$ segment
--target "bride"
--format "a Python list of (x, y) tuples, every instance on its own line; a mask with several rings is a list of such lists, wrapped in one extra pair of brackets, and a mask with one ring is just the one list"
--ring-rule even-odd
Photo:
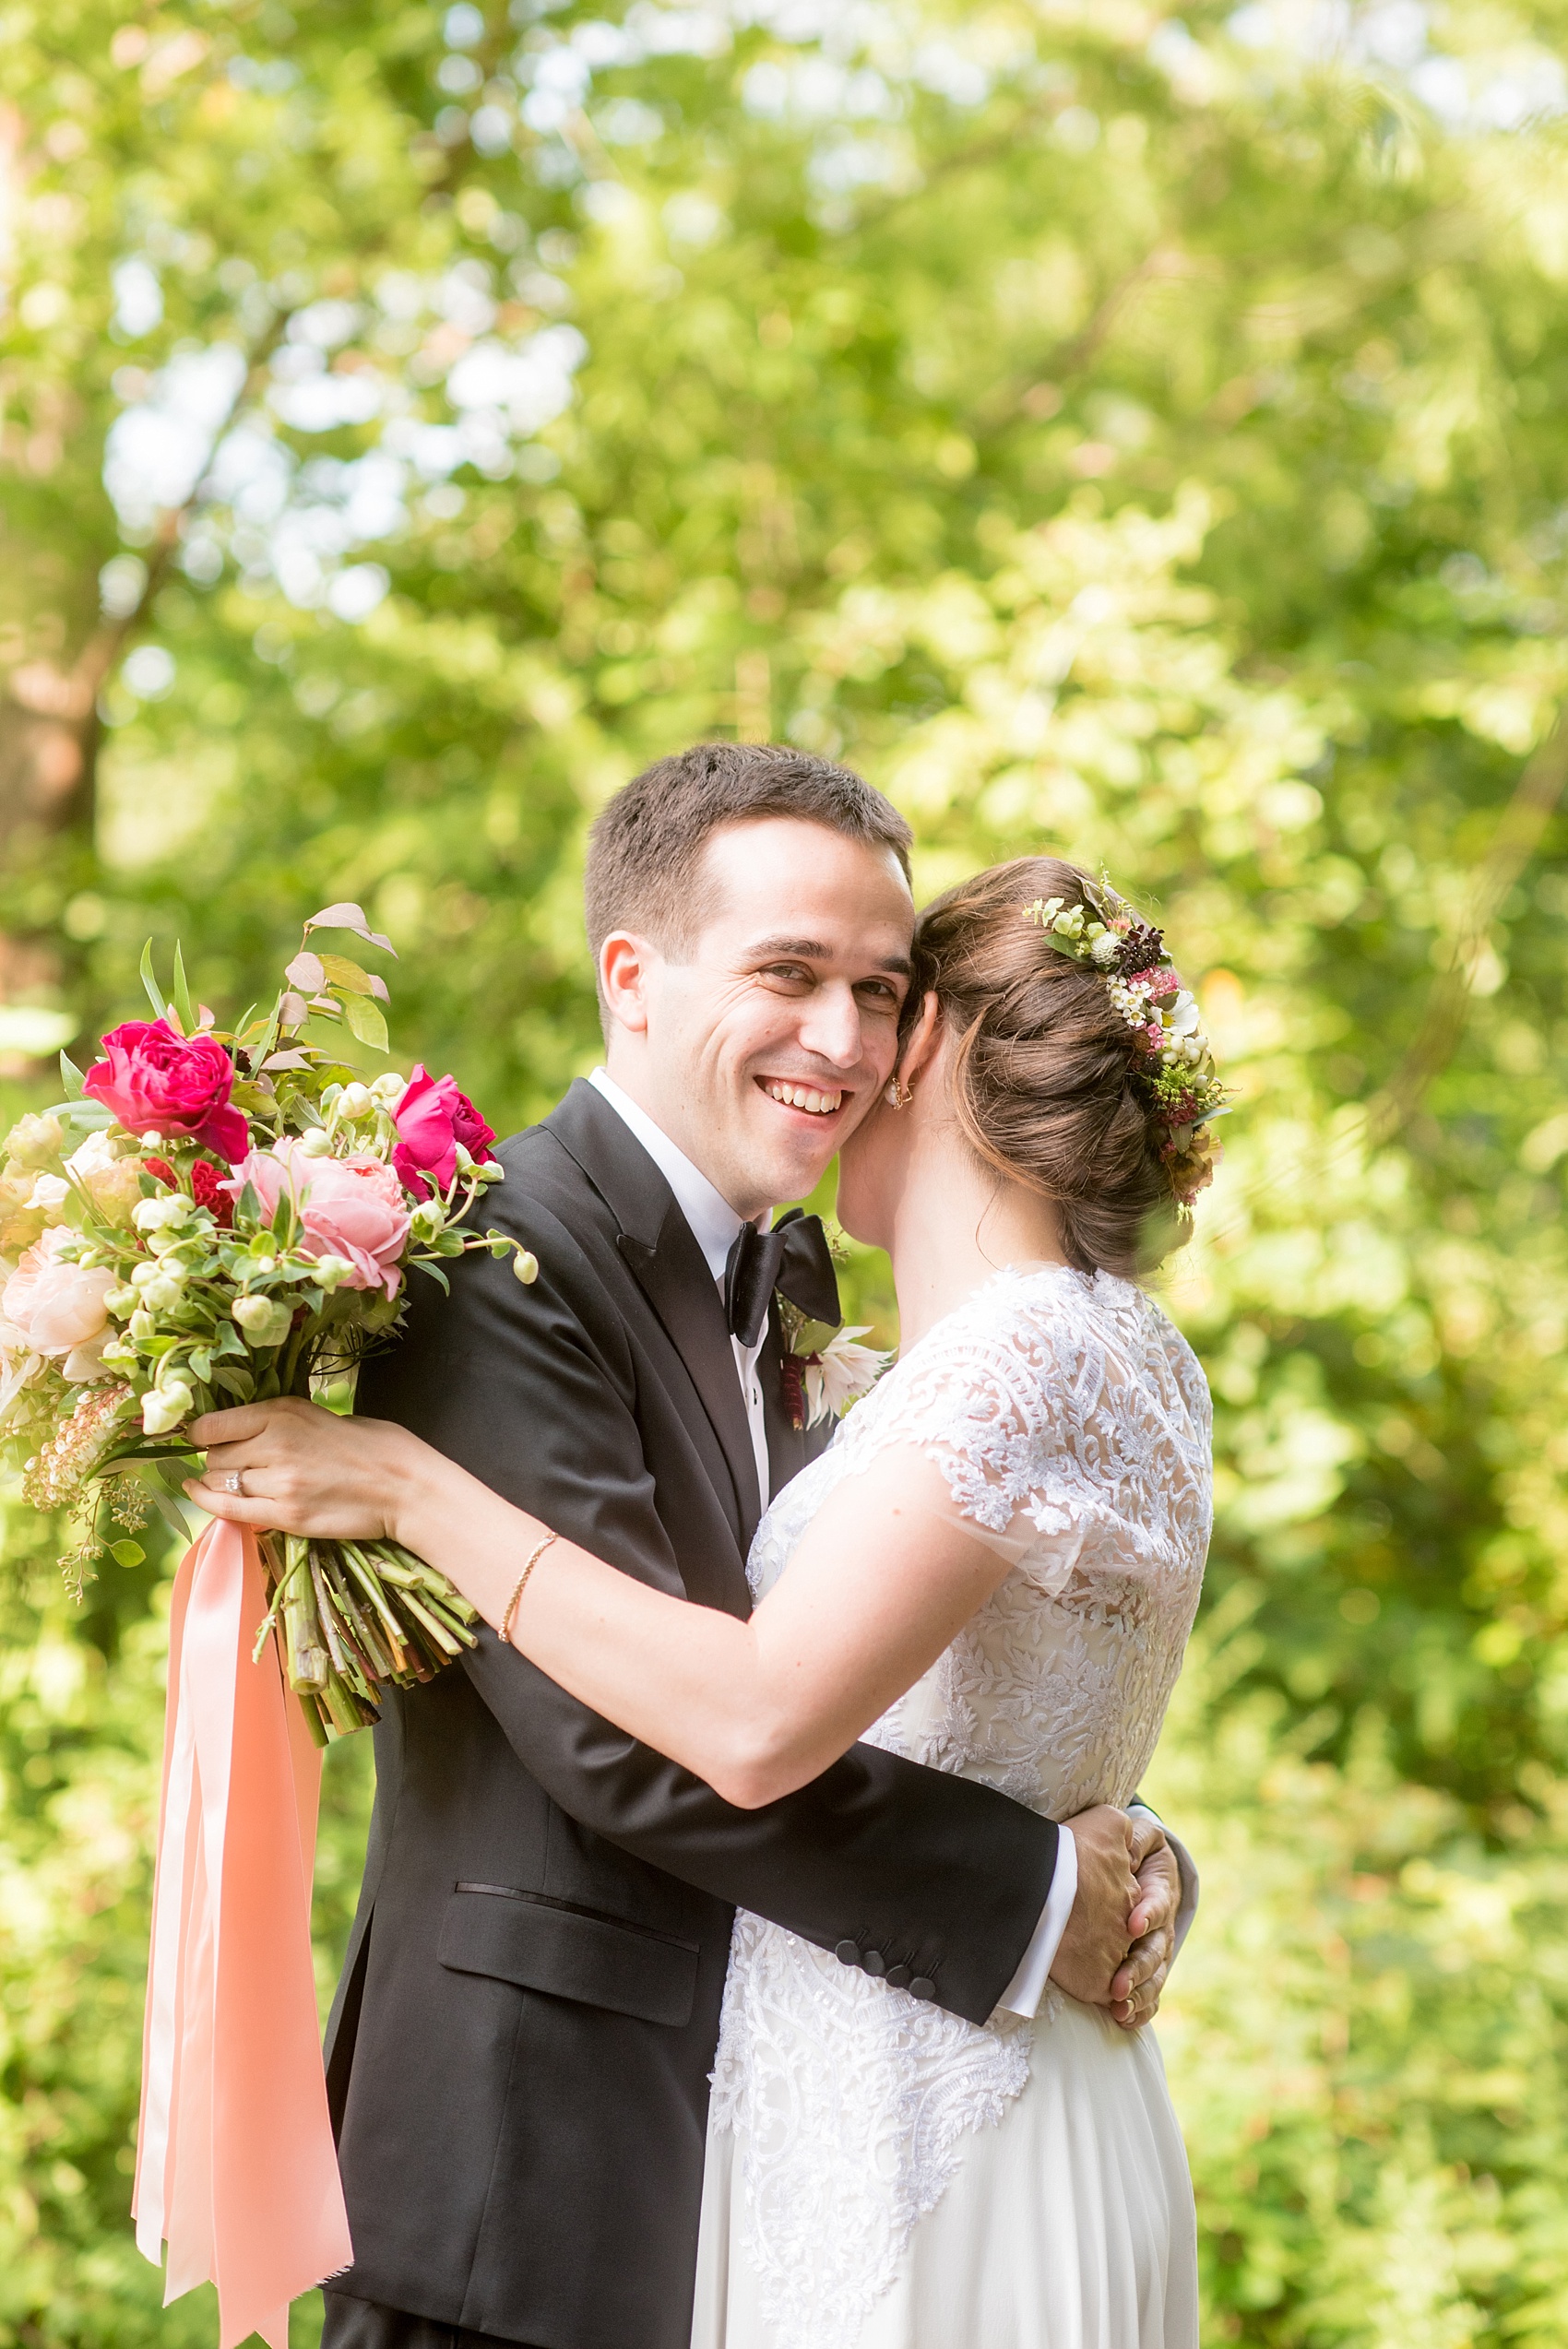
[[(264, 1523), (269, 1499), (300, 1533), (396, 1538), (447, 1573), (505, 1637), (584, 1702), (748, 1808), (807, 1784), (858, 1738), (980, 1779), (1058, 1819), (1131, 1797), (1154, 1749), (1196, 1607), (1210, 1524), (1210, 1407), (1201, 1370), (1184, 1340), (1138, 1285), (1210, 1170), (1206, 1121), (1223, 1101), (1194, 1010), (1153, 931), (1111, 892), (1055, 860), (1020, 859), (951, 889), (922, 916), (897, 1078), (842, 1150), (837, 1213), (849, 1232), (890, 1252), (903, 1335), (899, 1358), (821, 1456), (778, 1495), (758, 1530), (747, 1567), (757, 1606), (746, 1622), (658, 1593), (574, 1546), (401, 1429), (286, 1401), (215, 1415), (194, 1431), (212, 1445), (194, 1498), (213, 1513)], [(1197, 2296), (1193, 2192), (1155, 2039), (1051, 1988), (1037, 2021), (972, 2025), (742, 1911), (736, 1920), (711, 2104), (693, 2349), (1196, 2349)], [(243, 1469), (245, 1501), (220, 1488)]]

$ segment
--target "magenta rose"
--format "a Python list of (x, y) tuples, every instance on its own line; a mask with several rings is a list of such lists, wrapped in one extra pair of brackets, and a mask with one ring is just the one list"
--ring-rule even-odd
[(244, 1157), (249, 1145), (249, 1130), (244, 1115), (229, 1104), (235, 1071), (227, 1051), (208, 1034), (182, 1037), (164, 1018), (152, 1022), (127, 1022), (101, 1039), (108, 1058), (96, 1063), (84, 1076), (84, 1090), (108, 1107), (124, 1126), (133, 1132), (189, 1136), (232, 1163)]
[(422, 1064), (416, 1064), (407, 1087), (392, 1113), (399, 1138), (391, 1162), (410, 1192), (421, 1202), (431, 1194), (424, 1176), (431, 1175), (443, 1192), (451, 1184), (457, 1169), (456, 1147), (459, 1143), (476, 1161), (488, 1158), (494, 1133), (449, 1074), (433, 1079)]
[(249, 1152), (224, 1188), (237, 1202), (247, 1181), (254, 1187), (269, 1222), (285, 1194), (292, 1198), (303, 1226), (302, 1252), (315, 1257), (335, 1256), (348, 1261), (353, 1271), (343, 1278), (345, 1287), (364, 1289), (382, 1287), (390, 1298), (400, 1285), (398, 1261), (409, 1237), (410, 1216), (398, 1178), (386, 1163), (364, 1153), (343, 1158), (308, 1157), (294, 1138), (285, 1137), (268, 1150)]

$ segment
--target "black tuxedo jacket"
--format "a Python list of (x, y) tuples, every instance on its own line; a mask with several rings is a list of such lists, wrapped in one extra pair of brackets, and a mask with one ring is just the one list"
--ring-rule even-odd
[[(897, 1971), (958, 2014), (983, 2021), (1013, 1975), (1039, 1919), (1055, 1863), (1056, 1828), (994, 1791), (859, 1744), (811, 1785), (762, 1810), (743, 1811), (586, 1709), (487, 1631), (460, 1667), (410, 1692), (391, 1691), (376, 1735), (377, 1793), (362, 1892), (328, 2035), (328, 2077), (356, 2260), (335, 2288), (438, 2321), (549, 2349), (686, 2349), (709, 2089), (733, 1905), (743, 1904), (873, 1972)], [(659, 1589), (742, 1616), (750, 1605), (742, 1563), (759, 1512), (754, 1461), (729, 1335), (713, 1277), (663, 1178), (608, 1103), (579, 1082), (549, 1120), (504, 1145), (506, 1181), (483, 1201), (485, 1215), (534, 1250), (541, 1275), (524, 1289), (505, 1260), (474, 1253), (453, 1264), (451, 1298), (417, 1275), (406, 1336), (362, 1372), (359, 1408), (403, 1423), (577, 1542)], [(778, 1323), (762, 1363), (776, 1489), (807, 1457), (778, 1402)]]

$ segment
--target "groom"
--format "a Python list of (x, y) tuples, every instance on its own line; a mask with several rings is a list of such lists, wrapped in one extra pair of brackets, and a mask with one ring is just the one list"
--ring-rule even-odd
[[(988, 1787), (859, 1744), (812, 1785), (760, 1811), (742, 1811), (578, 1704), (487, 1631), (460, 1667), (411, 1691), (390, 1691), (376, 1735), (377, 1794), (362, 1897), (328, 2035), (328, 2075), (356, 2261), (327, 2291), (324, 2349), (443, 2349), (506, 2341), (541, 2349), (686, 2349), (708, 2096), (733, 1906), (744, 1904), (861, 1968), (979, 2023), (999, 2005), (1032, 2014), (1050, 1974), (1077, 1997), (1106, 2002), (1125, 1952), (1128, 1869), (1143, 1864), (1148, 1928), (1115, 1987), (1150, 2005), (1173, 1947), (1174, 1867), (1151, 1824), (1102, 1807), (1063, 1831)], [(501, 1152), (508, 1180), (486, 1208), (540, 1260), (531, 1288), (486, 1254), (454, 1263), (450, 1297), (416, 1283), (405, 1338), (364, 1370), (359, 1407), (405, 1424), (560, 1531), (659, 1588), (743, 1616), (746, 1552), (763, 1508), (818, 1447), (785, 1410), (778, 1292), (816, 1320), (839, 1319), (831, 1263), (814, 1218), (762, 1230), (774, 1202), (805, 1196), (893, 1074), (912, 929), (908, 828), (888, 802), (849, 772), (789, 750), (712, 745), (661, 762), (620, 792), (593, 827), (586, 894), (607, 1038), (607, 1066)]]

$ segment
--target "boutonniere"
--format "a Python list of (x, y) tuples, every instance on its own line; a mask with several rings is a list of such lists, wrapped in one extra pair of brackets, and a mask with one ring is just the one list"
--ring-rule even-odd
[(856, 1342), (864, 1335), (871, 1325), (845, 1325), (832, 1332), (827, 1324), (812, 1321), (782, 1296), (778, 1299), (785, 1346), (782, 1365), (783, 1399), (792, 1426), (799, 1431), (815, 1427), (827, 1418), (839, 1417), (871, 1390), (892, 1358), (892, 1352), (869, 1348)]

